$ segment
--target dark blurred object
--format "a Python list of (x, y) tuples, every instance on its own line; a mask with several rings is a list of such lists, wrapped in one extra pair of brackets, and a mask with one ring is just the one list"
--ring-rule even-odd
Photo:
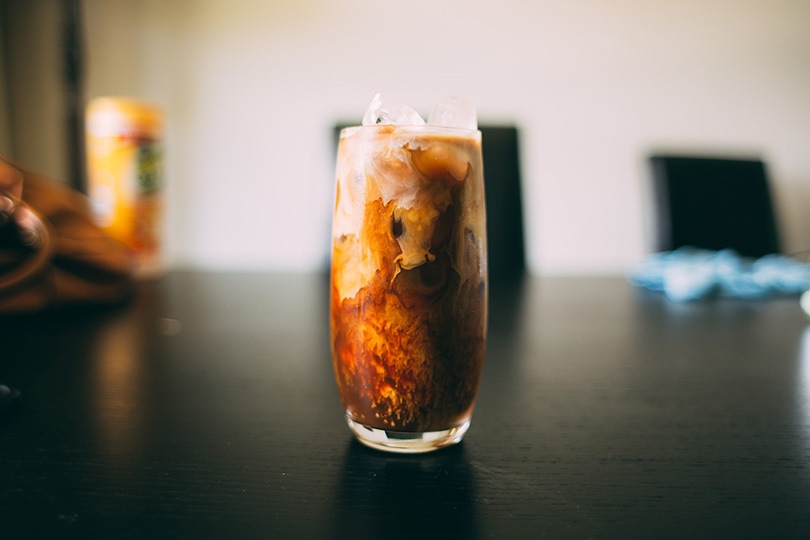
[(0, 418), (14, 411), (19, 407), (21, 392), (17, 389), (0, 383)]
[(80, 0), (63, 0), (63, 32), (64, 74), (67, 123), (66, 130), (67, 160), (69, 168), (67, 180), (74, 188), (83, 193), (87, 193), (84, 139), (84, 94), (83, 90), (84, 72), (83, 61), (82, 12)]
[(754, 258), (780, 253), (779, 235), (765, 163), (758, 159), (734, 159), (717, 157), (683, 156), (654, 154), (650, 158), (655, 217), (655, 250), (668, 251), (687, 246), (710, 250), (732, 249), (742, 256)]
[[(514, 126), (495, 126), (484, 125), (478, 127), (482, 134), (482, 153), (484, 165), (484, 178), (487, 213), (488, 261), (490, 283), (497, 284), (509, 283), (521, 279), (525, 272), (525, 252), (518, 129)], [(341, 122), (334, 126), (335, 150), (341, 129), (360, 123)]]
[(68, 305), (98, 305), (118, 303), (130, 297), (134, 289), (134, 272), (136, 267), (134, 253), (125, 245), (105, 235), (91, 220), (87, 198), (63, 183), (23, 170), (0, 157), (0, 187), (7, 178), (18, 178), (22, 172), (23, 200), (17, 199), (14, 194), (0, 189), (0, 314), (31, 313)]

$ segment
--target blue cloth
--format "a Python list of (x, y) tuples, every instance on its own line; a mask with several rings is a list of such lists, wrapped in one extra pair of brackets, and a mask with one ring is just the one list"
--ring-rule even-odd
[(780, 294), (799, 294), (810, 288), (810, 265), (781, 255), (768, 255), (755, 260), (741, 257), (733, 250), (710, 251), (687, 247), (668, 252), (655, 253), (645, 258), (629, 272), (628, 279), (632, 284), (651, 290), (663, 292), (669, 299), (680, 302), (699, 299), (715, 294), (738, 298), (762, 298)]

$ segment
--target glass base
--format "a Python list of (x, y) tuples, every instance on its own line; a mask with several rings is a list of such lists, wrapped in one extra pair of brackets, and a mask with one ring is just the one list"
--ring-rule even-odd
[(391, 431), (374, 428), (358, 423), (347, 416), (346, 420), (350, 428), (359, 441), (365, 445), (378, 450), (400, 453), (423, 453), (432, 451), (460, 442), (470, 426), (470, 419), (466, 420), (460, 425), (445, 430), (426, 432), (411, 432)]

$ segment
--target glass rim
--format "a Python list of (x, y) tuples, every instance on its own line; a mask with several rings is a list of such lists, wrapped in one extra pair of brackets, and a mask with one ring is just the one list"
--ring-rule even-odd
[(371, 129), (373, 130), (387, 128), (396, 131), (411, 133), (440, 134), (465, 134), (468, 136), (481, 136), (481, 132), (480, 128), (473, 129), (449, 126), (442, 126), (427, 124), (384, 124), (363, 125), (354, 125), (342, 127), (340, 131), (340, 138), (347, 136), (354, 132), (366, 129)]

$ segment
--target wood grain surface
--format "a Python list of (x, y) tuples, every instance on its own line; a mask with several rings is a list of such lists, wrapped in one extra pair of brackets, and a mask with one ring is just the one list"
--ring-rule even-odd
[(176, 272), (159, 281), (144, 283), (135, 301), (123, 307), (0, 320), (0, 382), (22, 390), (21, 406), (0, 416), (0, 538), (810, 538), (810, 331), (795, 298), (749, 301), (722, 299), (679, 305), (633, 288), (620, 278), (535, 278), (491, 290), (490, 333), (483, 380), (471, 429), (461, 445), (422, 456), (388, 455), (353, 442), (343, 418), (329, 355), (327, 282), (323, 276)]

